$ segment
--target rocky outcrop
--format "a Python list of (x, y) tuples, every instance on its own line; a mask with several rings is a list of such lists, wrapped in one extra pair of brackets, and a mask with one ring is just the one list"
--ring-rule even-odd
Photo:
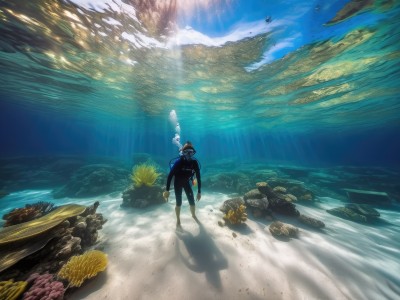
[(151, 186), (146, 186), (144, 185), (139, 187), (131, 186), (122, 193), (123, 204), (122, 202), (121, 207), (129, 207), (142, 208), (147, 207), (153, 205), (166, 203), (162, 195), (163, 191), (162, 187), (157, 185)]

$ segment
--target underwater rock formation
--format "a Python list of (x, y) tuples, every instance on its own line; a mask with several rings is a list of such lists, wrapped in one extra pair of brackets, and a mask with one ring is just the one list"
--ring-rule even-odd
[(299, 219), (299, 221), (307, 225), (317, 229), (320, 229), (325, 227), (325, 224), (321, 221), (311, 217), (301, 214), (298, 219)]
[(295, 227), (289, 224), (284, 223), (279, 221), (275, 221), (269, 225), (269, 230), (273, 236), (278, 237), (297, 237), (297, 236), (299, 232), (298, 228)]
[(333, 215), (346, 219), (356, 222), (366, 223), (369, 222), (373, 222), (377, 220), (380, 216), (379, 212), (372, 207), (368, 205), (364, 204), (347, 204), (346, 207), (340, 207), (327, 210), (327, 212)]
[(92, 250), (78, 256), (74, 256), (62, 267), (58, 273), (58, 277), (67, 280), (71, 286), (76, 287), (80, 287), (85, 280), (94, 277), (99, 273), (105, 270), (107, 266), (108, 260), (106, 254), (100, 251), (96, 250)]
[(163, 191), (162, 187), (157, 185), (153, 186), (148, 186), (144, 185), (139, 187), (131, 186), (122, 193), (123, 202), (120, 207), (129, 207), (142, 208), (147, 207), (153, 205), (166, 203), (162, 195)]
[(268, 183), (264, 182), (260, 182), (256, 184), (257, 188), (246, 193), (244, 197), (247, 201), (252, 198), (255, 199), (261, 199), (266, 198), (269, 204), (267, 209), (278, 213), (290, 216), (298, 217), (300, 214), (293, 203), (293, 196), (289, 194), (284, 193), (285, 189), (280, 187), (276, 189), (271, 188)]
[(235, 210), (239, 208), (240, 206), (245, 204), (244, 200), (240, 197), (236, 197), (238, 198), (227, 199), (229, 200), (224, 201), (221, 207), (220, 206), (220, 211), (221, 211), (226, 214), (229, 210)]
[[(290, 195), (287, 200), (297, 201), (302, 201), (310, 203), (310, 202), (314, 201), (315, 197), (314, 192), (307, 188), (300, 182), (295, 180), (291, 180), (274, 178), (268, 181), (268, 186), (271, 187), (275, 195), (280, 193), (283, 194)], [(264, 193), (267, 192), (264, 187)], [(271, 195), (266, 194), (270, 197)]]
[(43, 274), (33, 273), (26, 281), (32, 284), (32, 285), (27, 292), (24, 293), (22, 300), (60, 300), (64, 299), (64, 293), (65, 291), (63, 283), (55, 280), (54, 275), (50, 274)]
[(75, 172), (68, 183), (64, 186), (53, 191), (53, 198), (72, 197), (88, 197), (101, 195), (121, 190), (128, 184), (128, 171), (122, 168), (118, 168), (103, 164), (95, 164), (93, 165), (89, 165), (82, 167)]

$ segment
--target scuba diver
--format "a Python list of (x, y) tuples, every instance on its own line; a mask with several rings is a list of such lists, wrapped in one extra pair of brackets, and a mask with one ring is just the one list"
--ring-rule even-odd
[(193, 157), (196, 152), (191, 142), (188, 140), (180, 150), (180, 156), (173, 165), (169, 173), (167, 180), (166, 191), (164, 191), (163, 196), (167, 202), (170, 194), (169, 191), (172, 178), (175, 176), (174, 183), (174, 188), (176, 200), (176, 204), (175, 209), (177, 221), (177, 226), (180, 226), (180, 213), (182, 202), (182, 189), (184, 189), (190, 205), (190, 210), (193, 218), (197, 221), (198, 220), (195, 214), (195, 205), (193, 191), (191, 186), (191, 182), (196, 180), (192, 178), (196, 175), (198, 189), (197, 198), (196, 196), (198, 202), (201, 198), (201, 182), (199, 162)]

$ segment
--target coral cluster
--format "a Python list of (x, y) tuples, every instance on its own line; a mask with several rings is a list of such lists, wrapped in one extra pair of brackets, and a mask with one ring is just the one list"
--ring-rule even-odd
[(87, 252), (82, 255), (77, 256), (73, 256), (61, 269), (58, 274), (59, 278), (65, 279), (69, 282), (70, 286), (80, 287), (85, 280), (96, 276), (99, 272), (104, 271), (106, 267), (108, 262), (107, 255), (101, 251), (93, 250)]
[(49, 212), (53, 209), (54, 204), (47, 202), (40, 201), (34, 204), (28, 204), (23, 208), (17, 208), (13, 210), (9, 213), (3, 216), (3, 218), (6, 222), (3, 227), (5, 227), (22, 223), (41, 217)]
[(38, 273), (34, 273), (28, 278), (28, 282), (33, 284), (27, 292), (23, 296), (22, 300), (59, 300), (64, 299), (64, 294), (65, 290), (62, 282), (54, 280), (54, 276), (51, 274), (45, 274), (39, 275)]
[(11, 279), (12, 280), (5, 281), (1, 281), (0, 284), (0, 300), (13, 300), (18, 299), (20, 295), (24, 292), (28, 283), (25, 281), (21, 281), (15, 282)]
[(229, 210), (225, 215), (223, 218), (228, 221), (233, 225), (238, 224), (240, 224), (246, 221), (247, 219), (246, 206), (242, 204), (237, 208), (235, 209), (229, 209)]
[(144, 185), (147, 186), (153, 186), (155, 182), (160, 175), (161, 174), (157, 173), (156, 168), (154, 165), (148, 163), (144, 163), (134, 167), (132, 170), (131, 178), (133, 182), (135, 187), (139, 187)]

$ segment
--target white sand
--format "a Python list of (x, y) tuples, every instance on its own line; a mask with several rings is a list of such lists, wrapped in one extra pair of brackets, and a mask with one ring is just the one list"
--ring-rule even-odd
[[(111, 299), (115, 300), (132, 299), (333, 299), (400, 299), (400, 265), (399, 261), (400, 229), (399, 212), (380, 210), (381, 218), (389, 223), (376, 226), (368, 226), (344, 220), (326, 213), (325, 209), (343, 205), (338, 201), (323, 198), (320, 208), (298, 207), (301, 212), (324, 221), (327, 227), (323, 232), (310, 229), (290, 218), (276, 217), (301, 228), (299, 238), (286, 241), (276, 239), (268, 231), (269, 222), (248, 220), (246, 228), (235, 231), (238, 237), (232, 237), (233, 229), (218, 226), (217, 222), (222, 219), (222, 214), (218, 209), (227, 196), (219, 194), (204, 194), (196, 209), (201, 224), (197, 224), (190, 216), (187, 201), (182, 208), (182, 230), (177, 232), (175, 224), (174, 202), (142, 210), (120, 208), (121, 199), (108, 197), (97, 198), (101, 203), (99, 210), (109, 220), (101, 231), (100, 246), (109, 256), (109, 265), (106, 271), (73, 293), (69, 299)], [(86, 199), (82, 201), (72, 201), (88, 205), (97, 199)], [(40, 200), (47, 201), (52, 199), (43, 199), (43, 192)]]

